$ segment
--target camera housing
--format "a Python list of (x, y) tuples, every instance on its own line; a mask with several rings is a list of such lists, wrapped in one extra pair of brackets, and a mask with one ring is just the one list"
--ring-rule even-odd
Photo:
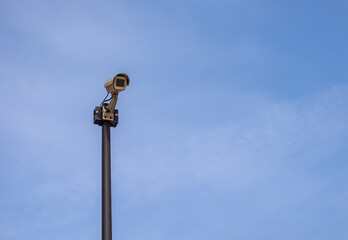
[(130, 80), (127, 74), (123, 73), (120, 73), (115, 76), (111, 78), (106, 81), (104, 86), (106, 89), (108, 93), (117, 93), (122, 91), (126, 89), (126, 88), (129, 84)]

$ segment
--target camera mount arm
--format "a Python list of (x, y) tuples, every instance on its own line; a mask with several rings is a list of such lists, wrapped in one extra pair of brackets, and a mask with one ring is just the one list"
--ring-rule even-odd
[(115, 109), (118, 97), (118, 92), (112, 93), (112, 95), (111, 102), (107, 103), (103, 100), (102, 104), (94, 109), (94, 124), (100, 125), (101, 126), (105, 123), (109, 123), (111, 127), (116, 127), (118, 123), (118, 109)]
[(112, 93), (112, 97), (111, 100), (107, 106), (105, 106), (106, 110), (109, 112), (113, 112), (115, 109), (118, 98), (118, 92), (114, 92), (116, 93)]

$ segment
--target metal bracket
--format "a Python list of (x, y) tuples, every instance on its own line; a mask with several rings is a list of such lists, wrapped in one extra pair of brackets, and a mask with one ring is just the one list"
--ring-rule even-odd
[(116, 127), (118, 123), (118, 109), (116, 109), (112, 112), (108, 111), (107, 106), (108, 105), (106, 105), (99, 107), (95, 107), (94, 112), (94, 124), (101, 126), (105, 123), (111, 124), (109, 125), (112, 127)]

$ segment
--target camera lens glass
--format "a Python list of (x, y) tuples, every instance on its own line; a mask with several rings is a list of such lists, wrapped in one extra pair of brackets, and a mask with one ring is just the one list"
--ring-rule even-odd
[(116, 84), (116, 86), (120, 87), (124, 87), (125, 85), (125, 80), (123, 79), (117, 79)]

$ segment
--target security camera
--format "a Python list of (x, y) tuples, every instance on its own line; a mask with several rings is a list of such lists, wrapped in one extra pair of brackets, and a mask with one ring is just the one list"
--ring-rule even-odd
[(112, 97), (111, 100), (107, 106), (105, 106), (105, 109), (109, 112), (114, 112), (114, 108), (115, 108), (119, 92), (123, 91), (129, 84), (130, 80), (127, 74), (123, 73), (120, 73), (115, 76), (107, 80), (104, 86), (109, 94), (110, 92)]
[(113, 93), (117, 93), (123, 91), (129, 84), (130, 80), (127, 74), (124, 73), (120, 73), (115, 76), (107, 80), (104, 86), (106, 88), (107, 92), (113, 94)]
[[(129, 84), (130, 80), (127, 74), (123, 73), (120, 73), (115, 76), (111, 78), (106, 81), (104, 86), (106, 89), (108, 93), (108, 95), (111, 94), (111, 98), (107, 100), (106, 101), (106, 96), (100, 106), (95, 108), (94, 113), (94, 123), (97, 124), (101, 125), (105, 122), (111, 123), (110, 124), (110, 126), (116, 127), (116, 126), (118, 122), (118, 111), (119, 110), (115, 109), (118, 97), (119, 92), (123, 91)], [(106, 102), (109, 101), (110, 99), (110, 102)]]

